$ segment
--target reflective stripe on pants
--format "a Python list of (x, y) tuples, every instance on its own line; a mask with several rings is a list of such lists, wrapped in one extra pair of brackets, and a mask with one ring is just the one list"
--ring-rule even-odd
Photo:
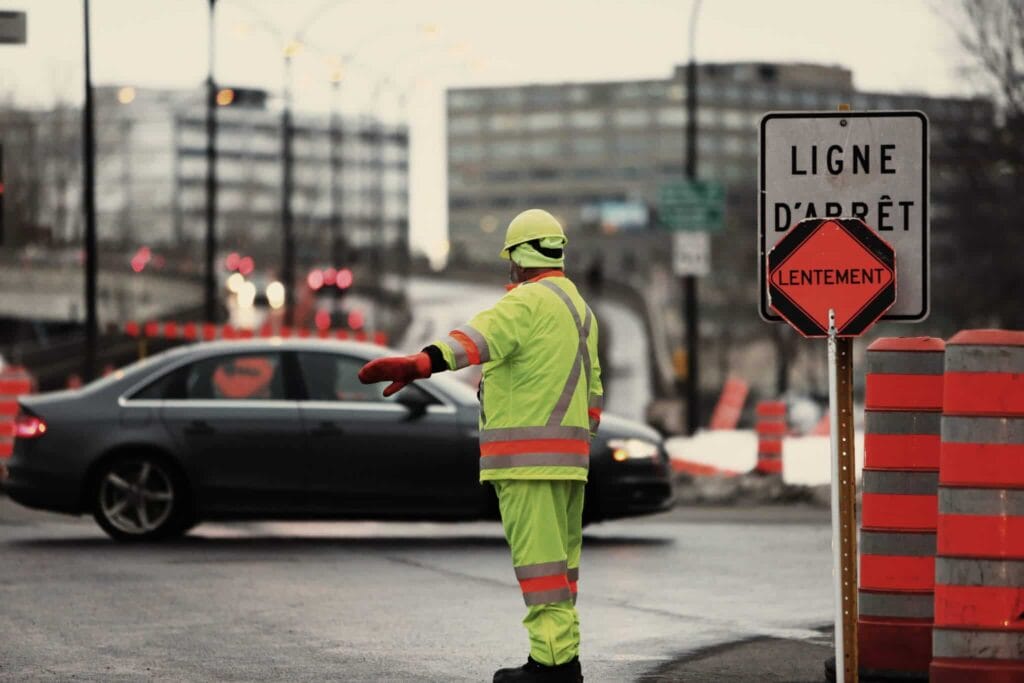
[(579, 652), (579, 624), (574, 602), (582, 542), (582, 514), (585, 482), (579, 481), (557, 480), (500, 480), (491, 482), (497, 492), (504, 531), (511, 550), (513, 564), (527, 607), (527, 614), (523, 622), (529, 634), (531, 657), (542, 664), (553, 665), (570, 661)]

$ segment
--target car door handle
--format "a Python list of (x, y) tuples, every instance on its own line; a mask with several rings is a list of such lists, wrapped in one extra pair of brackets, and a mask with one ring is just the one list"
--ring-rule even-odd
[(344, 430), (338, 426), (333, 422), (325, 421), (320, 423), (311, 432), (313, 436), (335, 436), (343, 434)]
[(207, 435), (214, 434), (216, 430), (207, 422), (203, 420), (194, 420), (185, 427), (184, 432), (189, 435)]

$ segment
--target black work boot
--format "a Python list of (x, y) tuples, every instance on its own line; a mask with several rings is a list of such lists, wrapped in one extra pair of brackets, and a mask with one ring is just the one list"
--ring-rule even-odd
[(500, 669), (494, 674), (493, 683), (583, 683), (583, 678), (578, 657), (575, 657), (570, 661), (560, 665), (549, 666), (541, 664), (529, 657), (527, 663), (521, 667)]

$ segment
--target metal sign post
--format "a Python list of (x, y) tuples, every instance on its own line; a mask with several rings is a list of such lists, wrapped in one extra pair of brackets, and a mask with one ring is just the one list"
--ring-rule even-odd
[(835, 311), (830, 308), (828, 344), (831, 465), (831, 506), (835, 612), (836, 683), (858, 683), (857, 635), (857, 604), (856, 477), (854, 453), (852, 339), (848, 337), (838, 338), (835, 322)]

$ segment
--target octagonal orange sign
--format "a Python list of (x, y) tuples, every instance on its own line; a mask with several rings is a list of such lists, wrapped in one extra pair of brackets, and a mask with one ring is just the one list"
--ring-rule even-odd
[(805, 337), (822, 337), (828, 335), (830, 309), (835, 311), (837, 334), (843, 337), (860, 336), (895, 303), (896, 291), (895, 255), (893, 248), (858, 218), (835, 218), (823, 219), (811, 218), (796, 224), (770, 252), (767, 258), (768, 285), (771, 308)]

